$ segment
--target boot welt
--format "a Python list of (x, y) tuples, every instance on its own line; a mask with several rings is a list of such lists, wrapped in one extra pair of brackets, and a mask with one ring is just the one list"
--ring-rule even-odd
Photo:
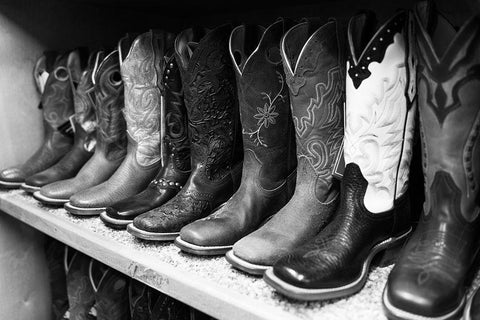
[(33, 193), (33, 197), (37, 200), (44, 204), (58, 206), (62, 206), (70, 200), (68, 199), (61, 199), (48, 197), (44, 195), (42, 195), (40, 191), (37, 191)]
[(225, 257), (228, 262), (235, 268), (252, 275), (260, 276), (264, 274), (267, 270), (271, 269), (271, 266), (255, 264), (246, 261), (236, 256), (233, 252), (233, 250), (231, 250), (226, 253)]
[(15, 189), (20, 188), (23, 183), (21, 182), (12, 182), (0, 180), (0, 189)]
[(471, 306), (472, 308), (473, 299), (475, 295), (475, 293), (471, 295), (471, 296), (467, 301), (464, 309), (464, 313), (463, 320), (471, 320)]
[[(410, 312), (400, 309), (392, 305), (388, 298), (387, 293), (387, 287), (385, 287), (382, 300), (384, 309), (388, 318), (392, 320), (443, 320), (458, 319), (460, 314), (462, 311), (465, 304), (465, 296), (462, 300), (458, 306), (452, 311), (447, 314), (441, 316), (431, 317), (420, 315), (414, 314)], [(465, 316), (464, 320), (469, 320), (470, 318), (469, 316)]]
[(223, 255), (227, 252), (232, 249), (233, 245), (221, 246), (202, 246), (196, 245), (181, 239), (180, 237), (177, 237), (174, 242), (175, 245), (183, 251), (191, 254), (203, 256)]
[(64, 204), (64, 206), (65, 210), (74, 215), (83, 216), (96, 216), (98, 215), (106, 209), (105, 207), (89, 208), (83, 208), (74, 206), (69, 202), (68, 202)]
[(32, 186), (25, 183), (22, 183), (21, 186), (22, 189), (28, 193), (32, 194), (41, 189), (41, 187), (36, 186)]
[(132, 223), (133, 219), (130, 220), (116, 219), (109, 216), (108, 215), (106, 211), (104, 211), (100, 213), (100, 218), (104, 224), (112, 228), (117, 229), (126, 229), (128, 224)]
[(410, 230), (400, 236), (387, 239), (379, 243), (372, 248), (362, 267), (362, 271), (359, 277), (350, 283), (337, 287), (315, 289), (298, 287), (282, 280), (275, 275), (272, 268), (266, 271), (263, 278), (266, 283), (282, 294), (288, 297), (299, 300), (310, 301), (329, 300), (349, 296), (361, 290), (367, 280), (371, 262), (374, 257), (378, 253), (396, 245), (398, 243), (402, 241), (410, 234), (412, 229), (410, 227)]
[(145, 231), (140, 229), (136, 227), (132, 223), (127, 226), (127, 231), (131, 234), (136, 237), (144, 240), (155, 241), (173, 241), (179, 234), (179, 232), (165, 233), (157, 233)]

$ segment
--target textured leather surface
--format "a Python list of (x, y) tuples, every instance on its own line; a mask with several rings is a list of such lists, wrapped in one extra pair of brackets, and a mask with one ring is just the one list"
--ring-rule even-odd
[[(77, 251), (76, 250), (68, 264), (67, 279), (67, 287), (69, 304), (68, 315), (67, 319), (74, 320), (94, 320), (95, 318), (90, 312), (95, 303), (95, 293), (89, 278), (89, 268), (92, 258), (85, 255)], [(69, 250), (73, 250), (70, 247)]]
[(194, 222), (182, 228), (180, 235), (181, 239), (196, 245), (211, 246), (221, 246), (232, 245), (238, 240), (256, 229), (267, 218), (275, 213), (287, 203), (294, 191), (296, 161), (295, 150), (294, 131), (289, 104), (288, 90), (282, 65), (279, 47), (280, 38), (288, 27), (288, 22), (280, 19), (266, 29), (260, 26), (246, 25), (235, 28), (230, 37), (230, 53), (236, 72), (243, 138), (244, 158), (241, 183), (239, 189), (219, 210), (205, 218)]
[(49, 272), (51, 299), (51, 320), (60, 320), (69, 307), (69, 301), (67, 293), (67, 282), (64, 265), (64, 261), (65, 245), (62, 243), (52, 238), (47, 237), (45, 243), (45, 256)]
[(331, 222), (316, 236), (305, 244), (295, 249), (295, 252), (278, 260), (273, 267), (273, 272), (281, 279), (293, 285), (304, 288), (334, 288), (348, 284), (360, 277), (363, 265), (374, 246), (392, 237), (401, 235), (408, 231), (410, 227), (409, 220), (405, 218), (410, 210), (410, 203), (407, 195), (403, 196), (397, 200), (394, 209), (380, 214), (374, 214), (368, 211), (364, 205), (363, 200), (368, 183), (363, 176), (358, 165), (351, 163), (346, 166), (342, 183), (342, 189), (340, 205)]
[(284, 36), (280, 46), (289, 88), (293, 119), (296, 135), (297, 155), (298, 163), (295, 192), (290, 201), (261, 228), (235, 243), (233, 251), (236, 256), (251, 263), (263, 265), (271, 265), (278, 259), (317, 234), (329, 220), (337, 206), (339, 186), (334, 183), (332, 173), (334, 162), (341, 147), (343, 135), (343, 88), (344, 84), (338, 46), (336, 22), (330, 21), (322, 26), (313, 21), (305, 21), (292, 28)]
[(131, 278), (129, 286), (129, 296), (131, 316), (131, 320), (152, 320), (152, 312), (155, 304), (160, 294), (159, 292), (140, 282)]
[(88, 91), (89, 99), (94, 101), (91, 106), (95, 108), (96, 120), (96, 145), (94, 154), (85, 164), (74, 178), (60, 181), (43, 186), (40, 192), (44, 196), (56, 199), (63, 199), (67, 200), (74, 194), (78, 192), (95, 186), (105, 181), (114, 173), (125, 157), (127, 140), (126, 135), (126, 124), (121, 112), (124, 105), (123, 100), (123, 85), (120, 75), (118, 50), (115, 50), (105, 58), (103, 52), (98, 53), (95, 65), (91, 75), (94, 83), (94, 91)]
[(450, 23), (423, 2), (416, 7), (415, 19), (418, 66), (418, 96), (421, 130), (423, 168), (425, 179), (425, 202), (419, 225), (405, 247), (400, 258), (388, 279), (387, 298), (394, 307), (418, 315), (429, 317), (443, 316), (459, 307), (469, 283), (474, 260), (478, 251), (480, 221), (479, 217), (478, 188), (480, 170), (479, 163), (480, 91), (479, 83), (480, 57), (480, 16), (475, 16), (465, 22), (457, 32)]
[(238, 188), (241, 172), (242, 148), (236, 89), (232, 63), (228, 55), (228, 37), (232, 29), (230, 25), (223, 25), (212, 31), (201, 29), (187, 29), (178, 35), (175, 42), (176, 58), (180, 68), (182, 78), (189, 123), (189, 135), (191, 144), (192, 172), (183, 189), (173, 198), (162, 206), (145, 213), (134, 219), (133, 224), (139, 229), (152, 232), (178, 232), (184, 225), (208, 215), (217, 207), (225, 202)]
[(125, 87), (125, 104), (124, 113), (127, 125), (128, 146), (126, 157), (120, 166), (108, 180), (97, 186), (78, 192), (70, 198), (70, 203), (74, 206), (82, 208), (93, 208), (106, 207), (136, 194), (145, 189), (158, 171), (161, 165), (160, 156), (160, 144), (161, 78), (164, 66), (161, 62), (168, 46), (172, 44), (170, 39), (162, 33), (156, 33), (150, 31), (139, 36), (134, 40), (126, 57), (121, 64), (122, 77)]
[(179, 70), (173, 55), (173, 49), (165, 57), (165, 70), (162, 77), (165, 95), (165, 132), (164, 145), (167, 154), (163, 165), (158, 174), (145, 190), (138, 194), (116, 203), (106, 209), (106, 213), (113, 218), (123, 220), (132, 220), (137, 216), (152, 209), (160, 206), (175, 196), (185, 183), (190, 175), (190, 143), (188, 137), (188, 124), (186, 110), (183, 95), (182, 83)]
[(70, 116), (74, 114), (73, 97), (73, 92), (67, 70), (68, 52), (57, 58), (47, 80), (41, 100), (43, 108), (44, 130), (44, 142), (34, 154), (21, 166), (16, 166), (5, 169), (0, 172), (0, 180), (11, 182), (23, 182), (28, 177), (49, 168), (62, 158), (70, 149), (73, 143), (73, 139), (62, 134), (57, 128), (68, 121)]

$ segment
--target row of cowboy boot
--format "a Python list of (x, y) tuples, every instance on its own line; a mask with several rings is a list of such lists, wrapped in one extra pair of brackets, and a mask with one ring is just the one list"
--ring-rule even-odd
[(233, 29), (230, 25), (224, 25), (212, 30), (197, 28), (187, 29), (178, 35), (175, 41), (175, 56), (181, 75), (187, 113), (191, 155), (191, 174), (183, 187), (175, 196), (162, 206), (142, 214), (134, 219), (128, 226), (127, 230), (135, 236), (147, 240), (174, 240), (183, 226), (208, 215), (229, 199), (238, 187), (241, 173), (242, 147), (235, 80), (231, 61), (228, 56), (228, 37)]
[[(431, 2), (422, 2), (417, 5), (413, 14), (413, 25), (416, 31), (416, 53), (418, 61), (418, 105), (420, 118), (423, 166), (425, 181), (425, 202), (418, 226), (406, 245), (396, 265), (390, 274), (383, 296), (383, 304), (388, 317), (395, 319), (455, 319), (460, 316), (466, 300), (466, 291), (472, 279), (478, 257), (480, 220), (479, 215), (479, 165), (480, 93), (479, 89), (480, 69), (480, 16), (476, 15), (469, 19), (458, 29), (436, 11)], [(466, 309), (465, 319), (478, 317), (478, 298), (472, 303)]]
[(47, 169), (59, 161), (72, 147), (73, 141), (72, 129), (70, 123), (70, 117), (74, 114), (73, 103), (73, 90), (67, 64), (70, 54), (76, 55), (75, 52), (66, 53), (59, 55), (53, 52), (48, 52), (40, 58), (35, 67), (35, 76), (37, 87), (42, 94), (40, 106), (43, 110), (44, 140), (43, 143), (35, 153), (21, 166), (16, 166), (5, 169), (0, 172), (0, 187), (5, 188), (18, 188), (23, 184), (28, 177), (43, 171)]
[(112, 227), (117, 228), (125, 228), (136, 217), (143, 213), (162, 205), (175, 196), (185, 183), (190, 175), (190, 145), (188, 137), (186, 111), (183, 96), (182, 84), (178, 67), (174, 57), (174, 50), (169, 50), (165, 56), (165, 68), (163, 78), (164, 103), (165, 109), (164, 121), (165, 135), (163, 143), (165, 148), (163, 165), (157, 175), (145, 190), (134, 196), (118, 202), (107, 208), (100, 216), (103, 222)]
[(84, 110), (94, 111), (96, 124), (95, 152), (74, 178), (58, 181), (45, 186), (34, 194), (35, 198), (45, 203), (53, 205), (62, 205), (68, 202), (71, 196), (81, 191), (95, 186), (105, 181), (113, 174), (125, 157), (126, 147), (125, 122), (121, 114), (123, 106), (123, 86), (120, 75), (118, 51), (115, 50), (106, 56), (103, 51), (97, 52), (93, 68), (89, 68), (88, 74), (91, 78), (90, 87), (86, 90), (86, 94), (81, 101)]

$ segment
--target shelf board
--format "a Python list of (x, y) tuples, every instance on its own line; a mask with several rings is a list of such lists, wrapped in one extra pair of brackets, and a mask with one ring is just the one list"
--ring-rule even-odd
[(105, 226), (98, 217), (78, 218), (69, 214), (63, 209), (56, 209), (44, 206), (21, 190), (0, 191), (0, 210), (52, 237), (162, 292), (218, 319), (234, 320), (299, 319), (320, 319), (324, 320), (335, 319), (386, 319), (383, 313), (381, 303), (381, 294), (391, 267), (375, 267), (370, 274), (365, 287), (360, 293), (344, 299), (322, 302), (300, 302), (288, 299), (276, 293), (259, 278), (249, 276), (232, 268), (223, 257), (197, 257), (181, 253), (177, 247), (170, 243), (152, 243), (138, 240), (125, 231), (112, 229)]

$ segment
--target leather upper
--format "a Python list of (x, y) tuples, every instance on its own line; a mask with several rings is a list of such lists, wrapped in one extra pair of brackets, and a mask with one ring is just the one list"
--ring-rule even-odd
[(298, 162), (295, 191), (290, 201), (259, 229), (240, 240), (233, 247), (234, 255), (251, 263), (263, 265), (272, 265), (275, 261), (312, 237), (328, 222), (338, 203), (338, 184), (334, 183), (332, 175), (334, 163), (341, 149), (343, 134), (343, 80), (336, 24), (333, 20), (324, 24), (307, 20), (298, 24), (285, 33), (281, 42), (281, 52), (291, 103), (293, 120), (296, 136), (296, 155)]
[(175, 40), (176, 59), (180, 68), (189, 122), (188, 131), (191, 144), (192, 172), (183, 189), (173, 198), (161, 207), (143, 214), (132, 221), (137, 228), (152, 232), (178, 232), (184, 225), (208, 215), (218, 206), (226, 201), (238, 188), (241, 172), (242, 148), (236, 89), (232, 63), (228, 56), (228, 37), (231, 31), (231, 25), (223, 25), (211, 31), (204, 29), (188, 29), (180, 33)]

